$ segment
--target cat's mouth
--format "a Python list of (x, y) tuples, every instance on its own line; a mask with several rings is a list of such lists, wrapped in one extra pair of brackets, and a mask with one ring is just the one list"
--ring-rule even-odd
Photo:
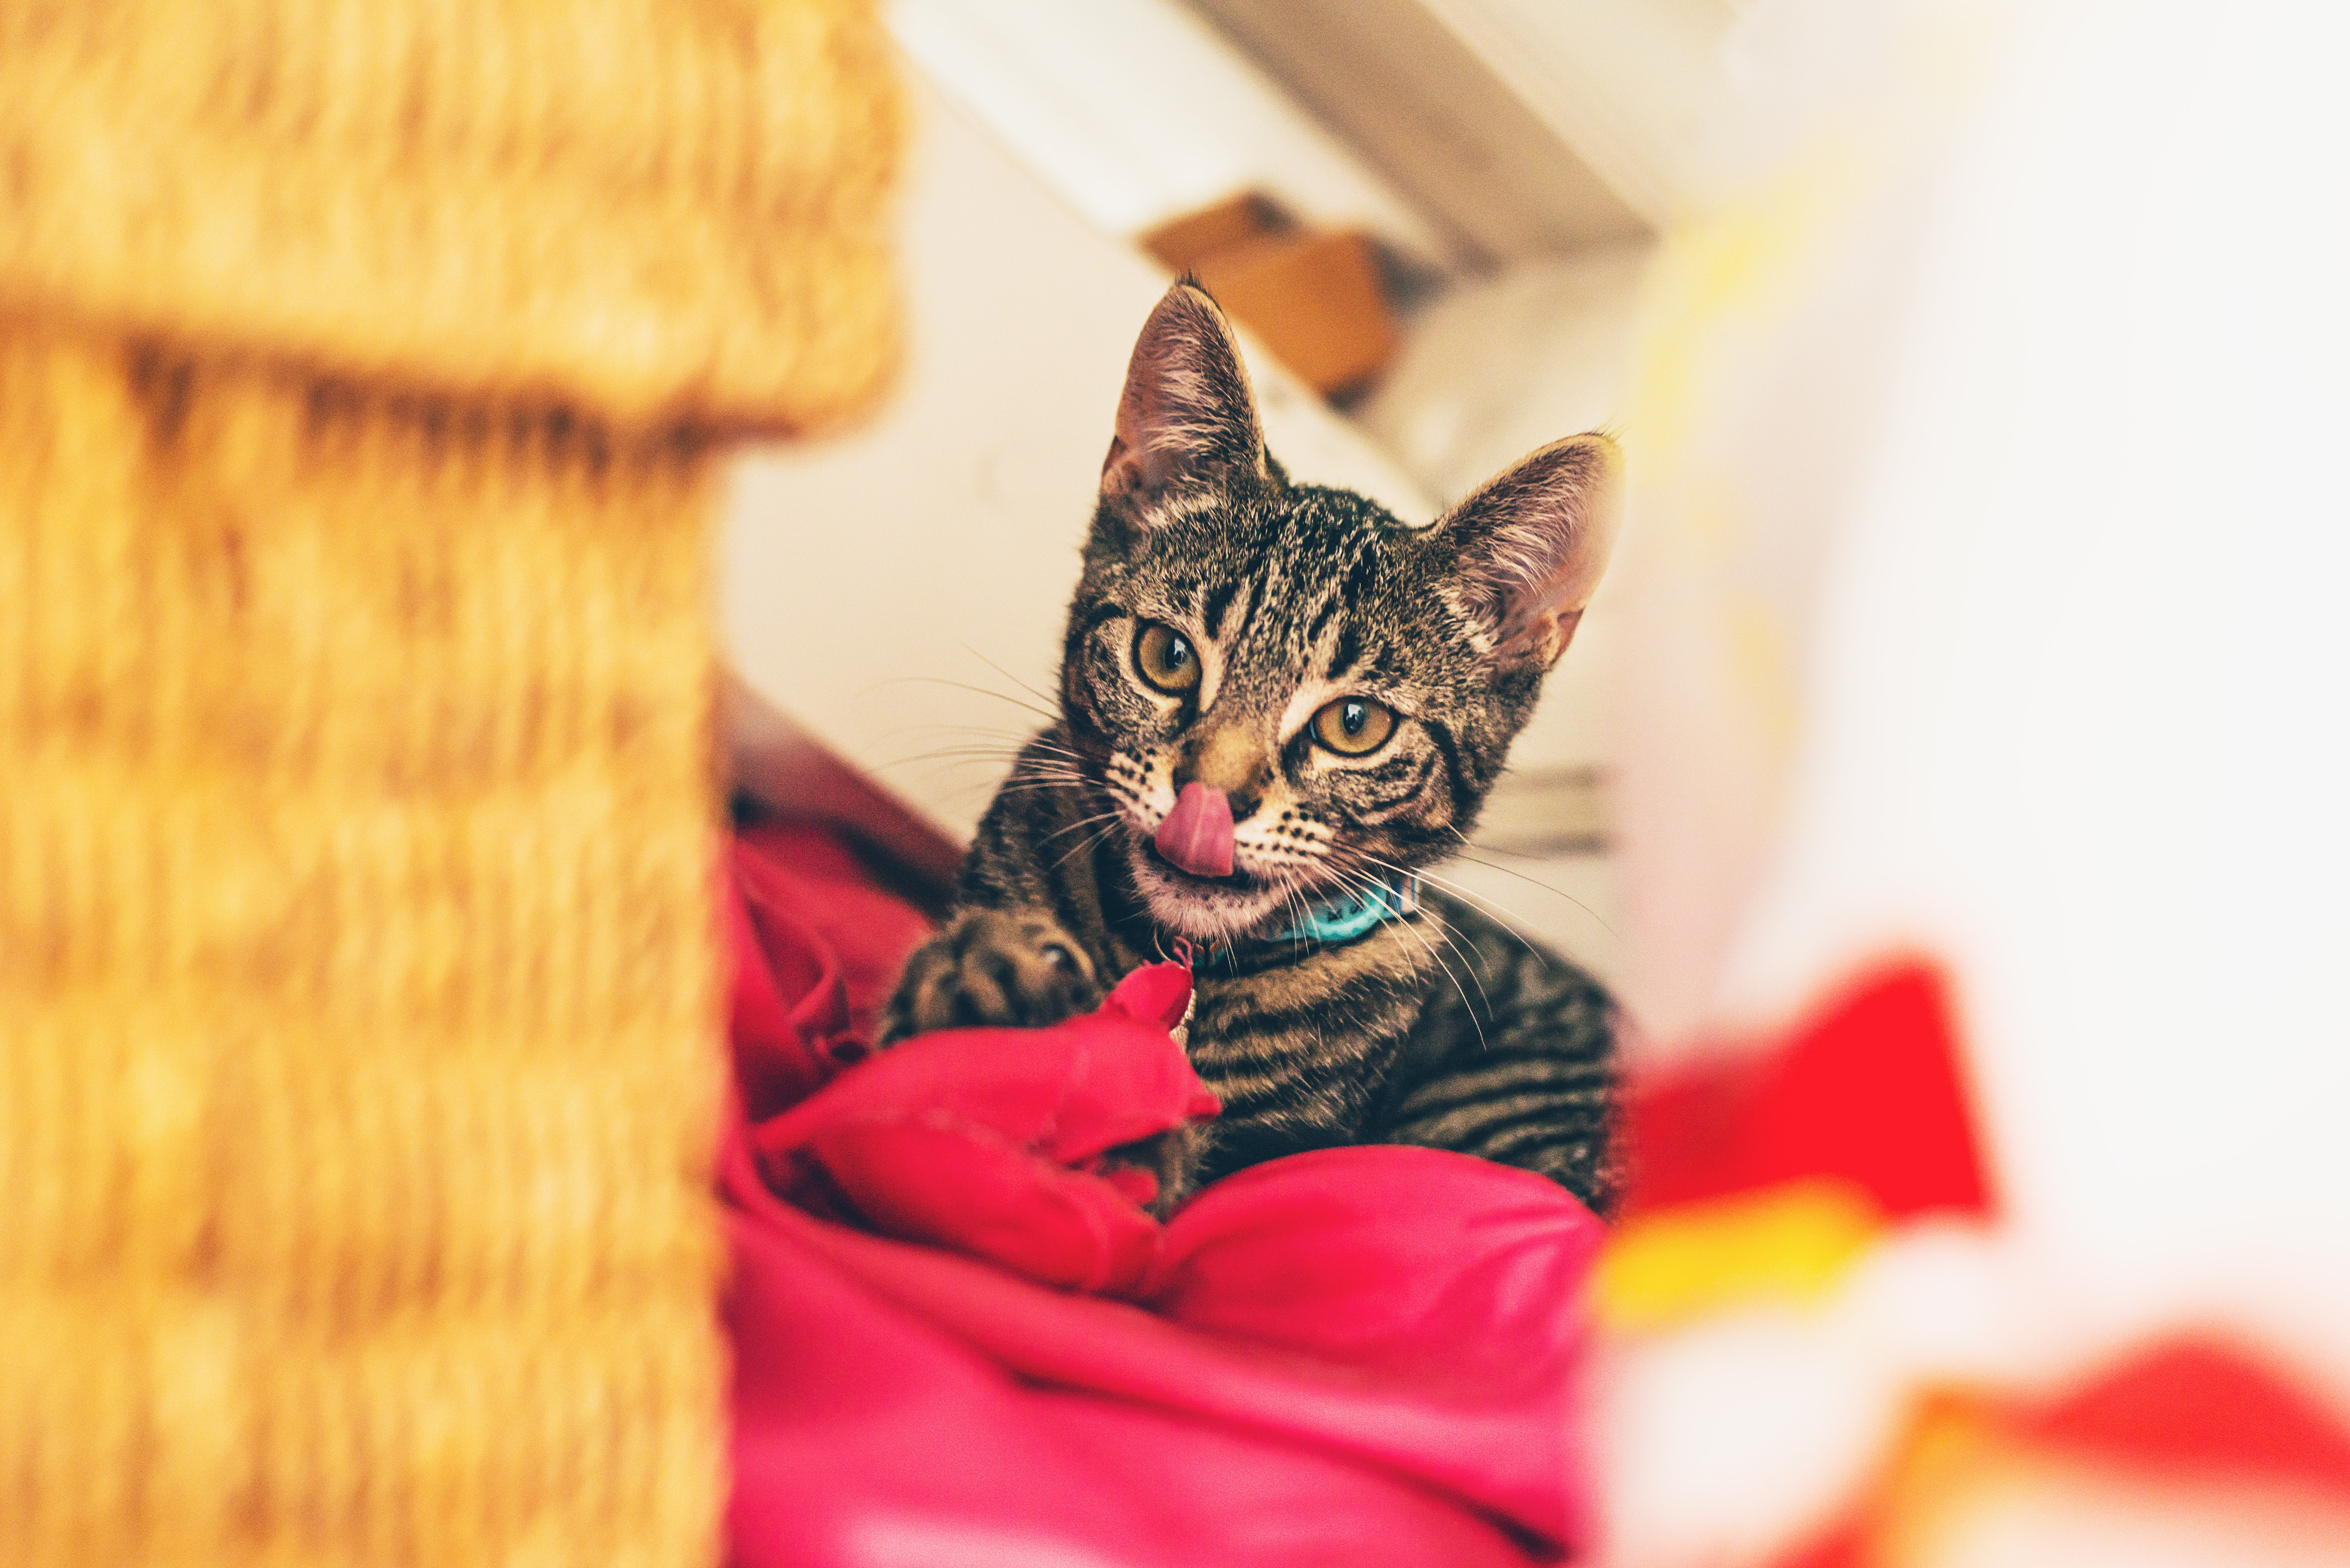
[(1261, 891), (1267, 886), (1262, 877), (1239, 868), (1221, 877), (1203, 876), (1182, 868), (1168, 859), (1154, 845), (1144, 845), (1141, 849), (1154, 869), (1169, 882), (1176, 886), (1250, 893)]
[(1283, 890), (1263, 876), (1238, 868), (1225, 876), (1206, 876), (1184, 870), (1169, 860), (1148, 840), (1129, 841), (1128, 852), (1136, 887), (1156, 924), (1164, 930), (1196, 940), (1224, 941), (1248, 935), (1276, 914), (1284, 900)]

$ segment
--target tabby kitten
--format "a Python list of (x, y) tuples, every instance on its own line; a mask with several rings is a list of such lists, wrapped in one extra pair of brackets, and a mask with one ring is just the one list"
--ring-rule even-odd
[(1592, 978), (1457, 900), (1419, 887), (1415, 873), (1461, 843), (1604, 568), (1617, 510), (1619, 453), (1605, 436), (1583, 435), (1538, 451), (1423, 529), (1349, 492), (1292, 482), (1266, 452), (1241, 355), (1215, 304), (1188, 282), (1170, 288), (1142, 329), (1121, 399), (1063, 649), (1059, 722), (1033, 738), (980, 826), (962, 877), (958, 914), (909, 961), (885, 1020), (884, 1040), (945, 1026), (1045, 1024), (1096, 1005), (1104, 987), (1141, 963), (1188, 950), (1198, 982), (1186, 1050), (1224, 1113), (1149, 1148), (1164, 1210), (1205, 1181), (1276, 1155), (1338, 1144), (1391, 1141), (1451, 1149), (1538, 1171), (1603, 1210), (1614, 1186), (1608, 1143), (1614, 1005)]

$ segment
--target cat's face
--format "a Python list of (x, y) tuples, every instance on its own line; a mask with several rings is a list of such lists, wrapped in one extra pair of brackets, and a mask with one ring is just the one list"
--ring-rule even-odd
[[(1198, 939), (1222, 939), (1278, 922), (1292, 896), (1320, 893), (1428, 861), (1460, 844), (1536, 692), (1539, 668), (1492, 669), (1446, 598), (1451, 554), (1355, 494), (1314, 487), (1266, 487), (1150, 531), (1090, 564), (1075, 605), (1061, 693), (1071, 732), (1100, 774), (1139, 888), (1165, 929)], [(1189, 783), (1223, 792), (1232, 823), (1227, 876), (1211, 843), (1156, 843)]]
[(1593, 436), (1545, 449), (1427, 528), (1413, 528), (1350, 492), (1290, 483), (1264, 455), (1244, 375), (1220, 316), (1202, 294), (1178, 286), (1154, 314), (1137, 349), (1066, 642), (1060, 694), (1070, 735), (1114, 815), (1112, 830), (1154, 919), (1170, 933), (1212, 941), (1277, 929), (1315, 898), (1426, 864), (1461, 843), (1604, 562), (1616, 481), (1613, 444)]

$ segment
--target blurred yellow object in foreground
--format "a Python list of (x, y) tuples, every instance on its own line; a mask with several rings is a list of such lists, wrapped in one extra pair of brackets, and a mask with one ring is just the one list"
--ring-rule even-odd
[(1882, 1231), (1885, 1219), (1863, 1190), (1849, 1182), (1807, 1179), (1640, 1216), (1627, 1222), (1601, 1254), (1595, 1279), (1596, 1303), (1601, 1322), (1620, 1331), (1653, 1328), (1743, 1302), (1767, 1300), (1798, 1303), (1821, 1297)]
[(896, 161), (896, 98), (867, 5), (772, 4), (734, 19), (615, 3), (315, 5), (213, 1), (0, 17), (0, 1184), (13, 1212), (0, 1237), (0, 1560), (15, 1563), (316, 1562), (687, 1563), (713, 1556), (724, 1486), (716, 1224), (705, 1175), (723, 1081), (710, 922), (712, 666), (705, 529), (719, 434), (837, 420), (875, 389), (894, 354), (879, 204)]

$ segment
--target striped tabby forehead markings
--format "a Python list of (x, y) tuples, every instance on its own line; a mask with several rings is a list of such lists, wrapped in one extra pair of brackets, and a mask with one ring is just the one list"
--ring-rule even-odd
[(1237, 578), (1205, 589), (1202, 595), (1199, 615), (1202, 629), (1209, 639), (1214, 640), (1222, 636), (1225, 616), (1237, 594), (1242, 590), (1243, 585)]
[(1326, 667), (1325, 679), (1333, 682), (1343, 681), (1354, 673), (1363, 656), (1363, 641), (1360, 628), (1351, 613), (1339, 624)]
[[(1194, 622), (1204, 636), (1209, 667), (1201, 693), (1203, 705), (1214, 706), (1228, 687), (1249, 704), (1277, 711), (1274, 742), (1286, 746), (1323, 705), (1349, 692), (1348, 681), (1398, 679), (1396, 649), (1387, 638), (1367, 628), (1380, 607), (1367, 602), (1382, 578), (1374, 538), (1359, 531), (1336, 542), (1331, 570), (1290, 570), (1295, 555), (1275, 551), (1245, 575), (1201, 585), (1189, 594)], [(1416, 705), (1410, 696), (1385, 691), (1377, 693), (1407, 713)], [(1293, 529), (1284, 529), (1283, 541), (1303, 549), (1326, 541), (1290, 539)]]

